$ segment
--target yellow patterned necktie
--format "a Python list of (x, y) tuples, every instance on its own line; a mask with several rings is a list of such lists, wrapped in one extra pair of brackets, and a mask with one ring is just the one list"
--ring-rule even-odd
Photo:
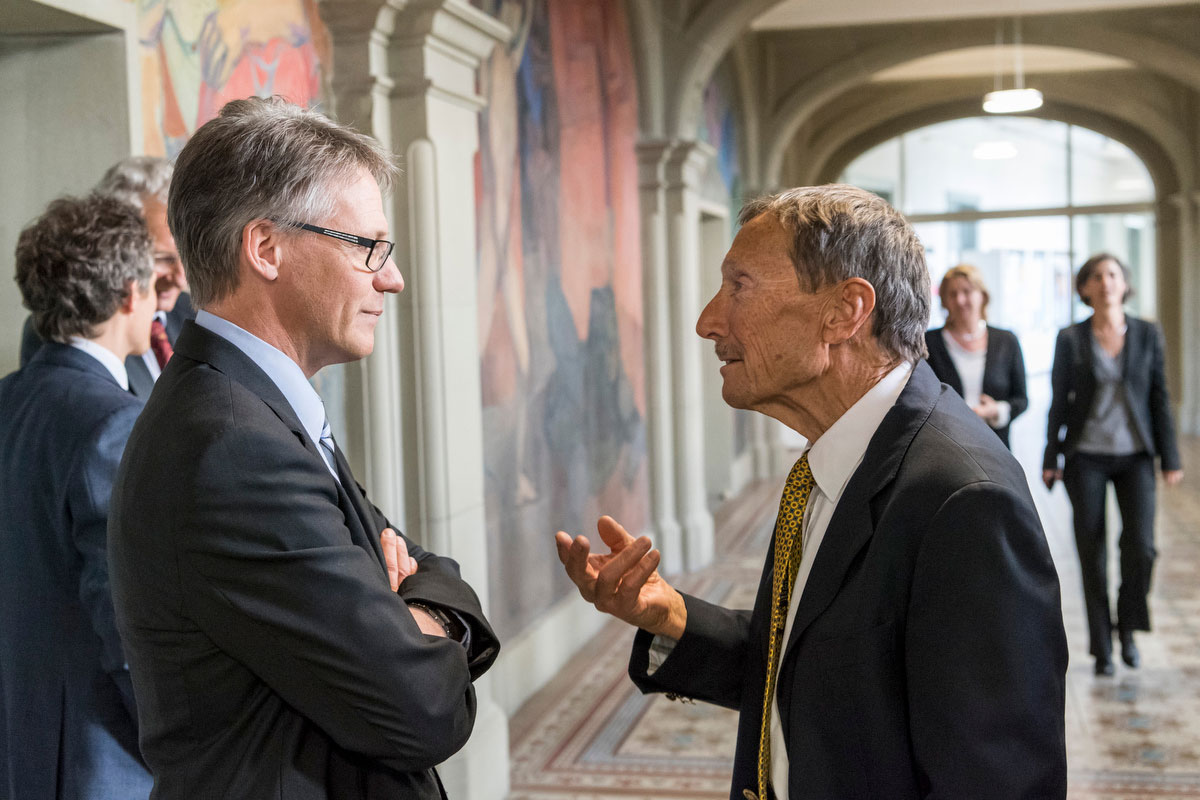
[(770, 774), (771, 717), (779, 663), (792, 592), (803, 552), (803, 518), (808, 499), (814, 483), (806, 452), (795, 464), (788, 476), (781, 499), (775, 529), (775, 540), (767, 670), (758, 759), (758, 800), (767, 800)]

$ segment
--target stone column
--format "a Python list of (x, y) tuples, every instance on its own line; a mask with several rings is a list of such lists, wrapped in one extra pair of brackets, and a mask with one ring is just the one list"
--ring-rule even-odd
[(1196, 311), (1200, 298), (1200, 282), (1195, 273), (1200, 266), (1197, 250), (1200, 244), (1200, 192), (1182, 191), (1167, 199), (1175, 207), (1178, 219), (1180, 286), (1179, 298), (1180, 326), (1180, 346), (1182, 354), (1181, 396), (1176, 399), (1179, 410), (1178, 426), (1181, 433), (1195, 434), (1200, 431), (1200, 370), (1196, 365), (1194, 357), (1200, 347), (1200, 314)]
[[(408, 529), (403, 483), (403, 455), (405, 443), (400, 425), (398, 376), (401, 360), (399, 307), (396, 296), (385, 297), (385, 311), (376, 329), (374, 353), (346, 370), (347, 398), (360, 401), (361, 417), (348, 413), (348, 430), (342, 432), (355, 474), (362, 480), (369, 497), (398, 525)], [(339, 121), (376, 136), (389, 150), (394, 148), (389, 136), (375, 125), (375, 92), (392, 85), (389, 76), (373, 74), (371, 66), (382, 38), (375, 26), (384, 6), (383, 0), (325, 0), (320, 7), (321, 17), (330, 33), (336, 69), (325, 72), (327, 82), (323, 89), (325, 110)], [(398, 230), (390, 195), (383, 197), (392, 232)], [(404, 272), (401, 252), (394, 256)]]
[(703, 340), (696, 335), (695, 326), (701, 307), (700, 272), (701, 268), (698, 194), (704, 168), (715, 153), (712, 147), (700, 141), (675, 142), (666, 160), (665, 190), (667, 225), (668, 278), (670, 305), (670, 366), (673, 384), (674, 467), (676, 498), (676, 516), (681, 524), (686, 568), (693, 570), (708, 565), (713, 559), (713, 519), (707, 507), (701, 365)]
[(644, 322), (647, 409), (647, 450), (650, 498), (650, 535), (662, 554), (662, 571), (669, 574), (681, 571), (684, 564), (684, 551), (680, 526), (676, 516), (674, 461), (677, 457), (672, 419), (672, 362), (670, 285), (667, 254), (666, 164), (672, 145), (663, 139), (641, 142), (637, 148), (639, 164), (639, 186), (643, 263)]
[[(483, 485), (483, 445), (477, 319), (474, 159), (478, 148), (478, 113), (484, 104), (476, 91), (476, 69), (498, 43), (509, 40), (508, 28), (461, 0), (390, 0), (386, 5), (350, 0), (328, 0), (322, 9), (337, 20), (332, 29), (338, 62), (333, 72), (333, 106), (343, 115), (370, 116), (369, 131), (400, 157), (403, 175), (387, 200), (397, 244), (395, 257), (407, 284), (404, 292), (390, 301), (377, 333), (376, 353), (364, 365), (365, 437), (371, 494), (394, 508), (403, 505), (405, 532), (433, 551), (455, 559), (487, 609), (489, 595)], [(488, 675), (475, 682), (478, 704), (473, 736), (465, 748), (438, 769), (450, 796), (466, 800), (501, 800), (508, 792), (508, 723), (494, 696)]]

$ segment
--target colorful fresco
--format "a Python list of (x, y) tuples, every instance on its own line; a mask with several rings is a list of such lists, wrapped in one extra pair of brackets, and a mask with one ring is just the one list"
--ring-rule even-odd
[(215, 116), (225, 103), (236, 98), (279, 94), (301, 105), (313, 105), (320, 92), (321, 65), (330, 63), (330, 46), (326, 29), (319, 19), (315, 0), (138, 0), (146, 153), (174, 157), (197, 127)]
[(499, 47), (481, 70), (480, 89), (488, 104), (481, 118), (477, 178), (479, 327), (484, 415), (486, 507), (491, 575), (491, 617), (501, 635), (511, 637), (572, 589), (559, 567), (551, 537), (556, 529), (592, 534), (599, 514), (612, 514), (636, 534), (647, 522), (641, 250), (635, 143), (637, 134), (635, 77), (626, 18), (619, 0), (476, 0), (477, 5), (507, 23), (517, 33), (508, 47)]
[(706, 193), (711, 193), (714, 187), (724, 187), (723, 196), (716, 198), (730, 205), (731, 219), (735, 220), (743, 200), (742, 195), (738, 117), (735, 104), (736, 90), (733, 73), (728, 61), (724, 61), (714, 73), (703, 94), (703, 113), (697, 134), (699, 139), (713, 146), (717, 154), (710, 164), (708, 179), (705, 183)]

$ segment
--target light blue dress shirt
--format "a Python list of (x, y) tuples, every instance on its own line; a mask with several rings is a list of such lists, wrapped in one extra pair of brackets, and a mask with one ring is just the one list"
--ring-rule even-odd
[[(240, 350), (265, 372), (280, 390), (300, 421), (305, 431), (316, 447), (318, 454), (324, 453), (319, 439), (326, 420), (323, 402), (297, 363), (278, 349), (231, 322), (204, 310), (199, 310), (194, 320), (197, 324), (228, 341)], [(322, 456), (324, 462), (335, 479), (340, 481), (332, 464)]]

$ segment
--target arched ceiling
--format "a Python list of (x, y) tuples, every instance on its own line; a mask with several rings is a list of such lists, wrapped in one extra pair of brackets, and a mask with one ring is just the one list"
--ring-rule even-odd
[(922, 80), (995, 75), (998, 70), (1006, 81), (1010, 78), (1019, 53), (1025, 75), (1134, 68), (1133, 62), (1125, 59), (1082, 50), (1054, 46), (1028, 45), (1017, 48), (1011, 45), (986, 45), (950, 50), (919, 58), (878, 72), (870, 79), (877, 82)]
[(783, 0), (752, 21), (753, 30), (777, 30), (960, 18), (1029, 15), (1062, 12), (1076, 12), (1158, 6), (1177, 5), (1179, 0), (910, 0), (886, 3), (867, 1), (831, 3), (826, 0)]

